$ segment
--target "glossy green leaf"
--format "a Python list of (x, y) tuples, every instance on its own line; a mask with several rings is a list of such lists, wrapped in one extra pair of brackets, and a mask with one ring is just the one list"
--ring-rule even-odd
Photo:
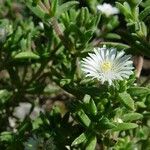
[(126, 93), (128, 92), (122, 92), (124, 93), (119, 93), (118, 96), (119, 101), (126, 107), (129, 109), (134, 110), (134, 102), (130, 95), (131, 94)]

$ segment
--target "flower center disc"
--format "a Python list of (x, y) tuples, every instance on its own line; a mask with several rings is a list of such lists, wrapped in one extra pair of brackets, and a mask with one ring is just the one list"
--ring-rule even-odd
[(112, 66), (112, 64), (110, 62), (106, 61), (102, 63), (101, 68), (103, 72), (107, 72), (111, 70)]

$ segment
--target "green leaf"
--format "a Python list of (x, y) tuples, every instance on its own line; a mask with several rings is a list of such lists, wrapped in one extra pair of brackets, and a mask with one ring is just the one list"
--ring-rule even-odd
[(85, 18), (85, 12), (86, 14), (85, 9), (86, 8), (82, 7), (78, 15), (76, 21), (77, 19), (77, 25), (79, 26), (83, 26)]
[(85, 149), (86, 150), (95, 150), (96, 145), (97, 141), (97, 139), (95, 135), (94, 135), (89, 139), (91, 140), (88, 140), (87, 144), (88, 143)]
[(99, 124), (100, 129), (111, 129), (116, 127), (117, 126), (108, 119), (109, 118), (103, 117), (104, 118), (100, 119), (98, 124)]
[(92, 38), (93, 34), (93, 30), (88, 30), (84, 33), (83, 37), (82, 42), (83, 40), (83, 44), (85, 44)]
[(90, 98), (89, 106), (90, 107), (88, 107), (90, 112), (91, 112), (92, 115), (96, 115), (97, 113), (97, 108), (95, 103), (92, 98), (91, 100)]
[(131, 47), (125, 44), (114, 42), (101, 42), (100, 45), (106, 45), (110, 46), (115, 47), (121, 50), (123, 49), (127, 49)]
[(128, 89), (128, 92), (133, 96), (141, 96), (146, 97), (149, 93), (150, 95), (150, 89), (146, 87), (130, 87), (132, 88)]
[(146, 19), (149, 14), (150, 16), (150, 6), (147, 7), (140, 13), (139, 18), (141, 20), (145, 20)]
[(4, 131), (6, 132), (1, 132), (0, 135), (0, 141), (7, 141), (7, 142), (12, 140), (13, 136), (11, 132), (10, 132)]
[(142, 102), (139, 101), (135, 103), (136, 106), (140, 108), (145, 108), (148, 107), (144, 104), (146, 103), (142, 101)]
[(46, 11), (45, 13), (37, 4), (36, 6), (32, 4), (32, 0), (26, 0), (26, 4), (29, 9), (36, 15), (40, 18), (40, 19), (45, 20)]
[(87, 134), (85, 133), (83, 133), (75, 139), (72, 143), (71, 146), (79, 145), (80, 144), (87, 140)]
[(126, 92), (122, 92), (124, 93), (119, 93), (118, 96), (119, 101), (126, 107), (129, 109), (134, 110), (134, 102), (130, 95)]
[(84, 24), (88, 23), (90, 18), (90, 15), (89, 10), (86, 6), (84, 9)]
[(12, 92), (10, 92), (5, 89), (1, 90), (0, 91), (0, 103), (3, 104), (8, 100), (11, 98), (12, 94)]
[(58, 7), (58, 11), (56, 13), (56, 17), (58, 17), (65, 12), (69, 10), (74, 6), (80, 3), (76, 1), (69, 1), (71, 2), (67, 2)]
[(121, 12), (123, 13), (126, 18), (127, 19), (128, 19), (132, 18), (131, 11), (131, 9), (128, 3), (126, 2), (125, 1), (123, 6), (121, 3), (117, 2), (116, 2), (116, 6), (120, 11)]
[(58, 4), (58, 0), (55, 0), (51, 1), (51, 15), (50, 13), (51, 17), (55, 16), (56, 12), (57, 12)]
[(65, 86), (65, 85), (70, 83), (71, 81), (71, 79), (61, 79), (60, 81), (60, 85), (61, 87)]
[(85, 0), (86, 3), (92, 12), (93, 13), (95, 14), (96, 13), (96, 9), (95, 9), (97, 4), (97, 0)]
[(138, 113), (127, 113), (129, 114), (125, 114), (122, 119), (123, 119), (124, 122), (129, 122), (141, 119), (143, 118), (143, 115)]
[(38, 129), (43, 122), (41, 118), (39, 117), (35, 119), (32, 123), (33, 130), (34, 130)]
[(136, 7), (143, 1), (141, 0), (128, 0), (129, 4), (133, 6), (131, 7)]
[(134, 123), (119, 123), (116, 128), (113, 128), (112, 131), (117, 131), (128, 130), (133, 129), (138, 127), (138, 125)]
[(107, 33), (107, 36), (106, 34), (105, 38), (110, 39), (121, 39), (121, 36), (115, 33)]
[(12, 57), (15, 59), (39, 59), (40, 57), (34, 53), (30, 51), (25, 51), (27, 52), (21, 52), (17, 54), (14, 56)]
[(76, 112), (76, 114), (81, 124), (82, 123), (84, 126), (89, 127), (91, 123), (91, 120), (89, 118), (81, 108), (80, 110)]

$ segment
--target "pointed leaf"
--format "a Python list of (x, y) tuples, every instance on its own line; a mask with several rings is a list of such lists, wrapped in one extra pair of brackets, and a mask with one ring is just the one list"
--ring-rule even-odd
[(74, 146), (82, 143), (87, 140), (87, 135), (84, 133), (83, 133), (75, 139), (72, 143), (71, 146)]
[(3, 104), (8, 100), (11, 98), (12, 94), (12, 92), (10, 92), (5, 89), (1, 90), (0, 91), (0, 103)]
[(101, 129), (105, 129), (103, 130), (107, 129), (111, 129), (116, 127), (116, 125), (109, 120), (109, 119), (105, 117), (103, 118), (99, 121), (99, 128)]
[(86, 150), (95, 150), (96, 145), (97, 141), (97, 139), (95, 135), (94, 135), (89, 139), (91, 140), (88, 140), (87, 144), (88, 142), (88, 144), (85, 149)]
[(90, 98), (89, 107), (88, 106), (89, 110), (92, 115), (96, 115), (97, 113), (97, 108), (95, 103), (92, 98), (91, 100)]
[(139, 16), (140, 20), (145, 20), (148, 15), (149, 17), (150, 13), (150, 6), (148, 7), (147, 7), (141, 12)]
[(58, 17), (62, 14), (70, 9), (74, 6), (80, 3), (76, 1), (69, 1), (71, 2), (67, 2), (58, 7), (58, 10), (56, 14), (56, 17)]
[(45, 20), (45, 16), (46, 14), (37, 4), (36, 6), (32, 4), (32, 0), (26, 0), (26, 4), (29, 9), (36, 15), (40, 18), (40, 19)]
[(52, 1), (51, 2), (51, 18), (53, 15), (54, 17), (57, 11), (58, 5), (58, 0), (54, 0)]
[(27, 52), (21, 52), (17, 54), (12, 58), (16, 59), (39, 59), (40, 57), (34, 53), (30, 51), (25, 51)]
[(80, 110), (76, 113), (76, 114), (81, 124), (82, 123), (84, 126), (89, 127), (91, 123), (91, 120), (89, 118), (82, 109)]

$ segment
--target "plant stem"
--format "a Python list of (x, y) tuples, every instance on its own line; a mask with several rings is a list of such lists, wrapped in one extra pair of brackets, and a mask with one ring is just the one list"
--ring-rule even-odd
[(139, 80), (141, 73), (142, 69), (144, 60), (144, 57), (142, 56), (135, 56), (134, 58), (134, 62), (136, 69), (136, 76)]

